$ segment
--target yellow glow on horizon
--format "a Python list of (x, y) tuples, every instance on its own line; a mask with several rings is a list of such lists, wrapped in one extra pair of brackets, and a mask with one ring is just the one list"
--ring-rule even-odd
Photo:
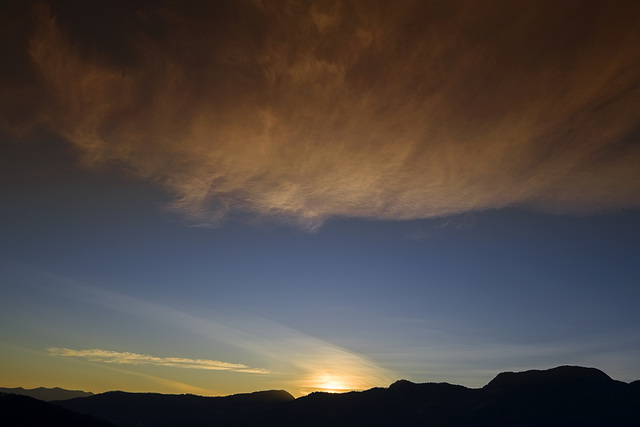
[(347, 386), (345, 382), (342, 378), (335, 377), (325, 373), (322, 377), (318, 386), (320, 388), (328, 390), (344, 390), (352, 388)]
[(349, 378), (349, 376), (345, 374), (335, 375), (337, 374), (330, 374), (325, 372), (314, 375), (310, 380), (310, 384), (299, 392), (303, 395), (306, 395), (312, 392), (343, 393), (351, 391), (356, 391), (361, 389), (356, 378)]

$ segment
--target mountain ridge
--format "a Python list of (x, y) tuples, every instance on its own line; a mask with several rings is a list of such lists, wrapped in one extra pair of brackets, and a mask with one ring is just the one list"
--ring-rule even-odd
[(106, 421), (118, 427), (168, 427), (189, 425), (193, 427), (214, 425), (227, 426), (273, 425), (282, 426), (414, 425), (465, 426), (518, 425), (525, 426), (597, 425), (640, 426), (640, 380), (627, 383), (613, 379), (599, 369), (576, 366), (560, 366), (552, 369), (500, 373), (482, 388), (472, 388), (446, 383), (416, 383), (406, 380), (398, 380), (388, 387), (342, 393), (315, 392), (297, 399), (284, 390), (274, 390), (218, 397), (209, 397), (186, 394), (174, 395), (112, 391), (91, 396), (51, 402), (60, 407)]
[(36, 399), (46, 401), (63, 400), (80, 397), (86, 397), (93, 396), (95, 393), (79, 390), (69, 390), (58, 387), (50, 388), (41, 387), (30, 389), (25, 389), (21, 387), (11, 388), (0, 387), (0, 393), (22, 395), (32, 397)]
[(224, 396), (212, 397), (187, 394), (132, 393), (120, 391), (112, 391), (91, 396), (55, 402), (60, 406), (73, 411), (91, 415), (97, 418), (106, 420), (118, 426), (166, 426), (189, 425), (195, 426), (212, 424), (219, 425), (236, 425), (237, 419), (250, 417), (279, 403), (296, 400), (291, 394), (283, 390), (270, 390)]
[(114, 424), (102, 419), (98, 419), (87, 414), (83, 414), (63, 408), (57, 405), (25, 395), (0, 392), (0, 412), (2, 416), (3, 425), (15, 427), (50, 426), (81, 427), (114, 427)]

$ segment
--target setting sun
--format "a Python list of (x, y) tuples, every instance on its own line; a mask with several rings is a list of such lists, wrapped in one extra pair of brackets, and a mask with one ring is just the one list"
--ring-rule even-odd
[(323, 377), (318, 386), (320, 388), (326, 391), (345, 391), (351, 388), (340, 378), (335, 377), (327, 374)]
[(356, 382), (350, 380), (343, 375), (339, 375), (323, 373), (316, 376), (310, 381), (310, 385), (301, 390), (301, 393), (306, 395), (314, 391), (333, 393), (342, 393), (362, 389), (357, 386)]

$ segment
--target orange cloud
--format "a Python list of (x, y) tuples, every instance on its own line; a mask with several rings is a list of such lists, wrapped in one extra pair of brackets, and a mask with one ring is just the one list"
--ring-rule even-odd
[(417, 219), (521, 204), (558, 212), (585, 212), (640, 206), (640, 66), (638, 2), (530, 2), (525, 4), (469, 2), (331, 2), (325, 3), (245, 1), (219, 5), (181, 7), (171, 4), (137, 10), (135, 25), (111, 28), (125, 33), (112, 43), (91, 45), (91, 35), (65, 30), (48, 6), (35, 7), (35, 28), (28, 42), (29, 57), (41, 77), (47, 98), (36, 107), (39, 122), (80, 149), (85, 165), (113, 164), (165, 188), (174, 196), (173, 206), (199, 222), (215, 224), (234, 211), (316, 227), (330, 217), (362, 217), (380, 219)]

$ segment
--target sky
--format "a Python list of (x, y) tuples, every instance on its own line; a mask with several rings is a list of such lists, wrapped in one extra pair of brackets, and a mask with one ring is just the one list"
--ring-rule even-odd
[(387, 386), (401, 378), (417, 382), (447, 382), (480, 388), (501, 371), (544, 369), (566, 364), (596, 367), (622, 382), (640, 379), (640, 111), (640, 3), (633, 1), (272, 1), (8, 1), (0, 3), (0, 145), (0, 387), (59, 387), (96, 392), (112, 390), (219, 395), (283, 388), (298, 397), (314, 391), (336, 392)]

